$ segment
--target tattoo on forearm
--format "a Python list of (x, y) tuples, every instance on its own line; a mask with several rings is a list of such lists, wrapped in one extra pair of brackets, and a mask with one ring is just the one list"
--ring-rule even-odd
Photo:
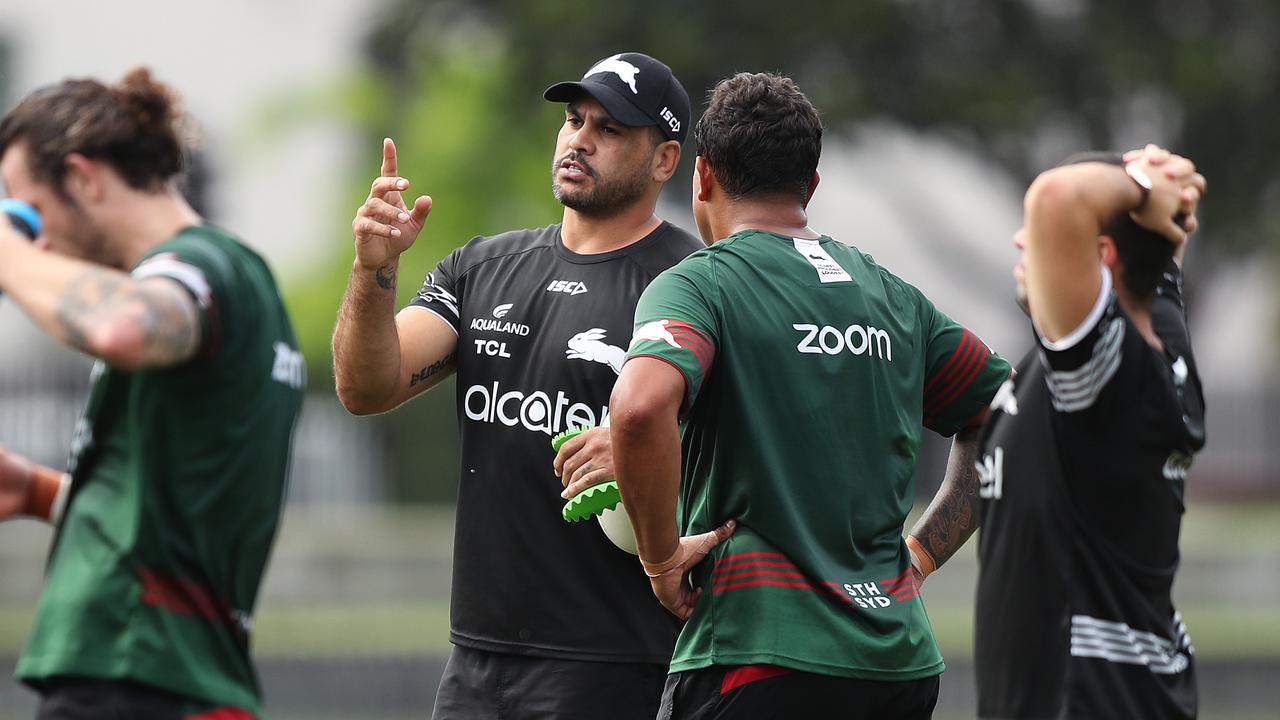
[(972, 493), (961, 491), (943, 497), (934, 517), (935, 522), (931, 523), (923, 538), (918, 538), (933, 557), (939, 567), (956, 552), (972, 534), (977, 527), (975, 520), (978, 516), (976, 487)]
[(436, 362), (425, 367), (420, 371), (412, 373), (409, 386), (413, 387), (420, 383), (425, 381), (442, 371), (452, 363), (455, 357), (455, 353), (450, 353)]
[(378, 268), (375, 274), (375, 279), (379, 287), (385, 290), (395, 290), (397, 283), (397, 278), (398, 274), (396, 265), (389, 264)]
[(56, 317), (67, 338), (67, 342), (74, 347), (85, 351), (89, 350), (87, 332), (90, 324), (84, 320), (97, 312), (105, 300), (116, 295), (122, 280), (114, 275), (106, 274), (95, 269), (88, 270), (73, 278), (59, 301), (56, 311)]
[(177, 295), (183, 291), (176, 287), (168, 287), (157, 282), (136, 281), (113, 272), (95, 268), (87, 270), (72, 278), (61, 298), (55, 312), (56, 321), (65, 334), (68, 344), (92, 354), (99, 352), (90, 343), (90, 331), (107, 323), (132, 321), (139, 333), (144, 356), (150, 364), (169, 364), (189, 357), (199, 342), (198, 322), (192, 315), (191, 306)]
[(943, 484), (934, 499), (912, 531), (940, 568), (970, 538), (980, 525), (980, 499), (978, 495), (978, 476), (975, 463), (978, 452), (978, 430), (962, 430), (951, 454)]

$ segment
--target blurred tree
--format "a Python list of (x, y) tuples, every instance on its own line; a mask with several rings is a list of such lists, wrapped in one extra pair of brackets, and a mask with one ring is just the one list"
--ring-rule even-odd
[(1124, 148), (1151, 139), (1195, 158), (1213, 182), (1213, 198), (1204, 211), (1216, 245), (1230, 252), (1244, 252), (1265, 243), (1280, 251), (1280, 176), (1268, 160), (1279, 144), (1280, 58), (1273, 48), (1280, 31), (1280, 4), (1270, 0), (1171, 0), (1158, 4), (1088, 0), (876, 0), (779, 3), (768, 0), (740, 0), (732, 5), (661, 0), (640, 3), (586, 3), (563, 0), (437, 0), (428, 11), (412, 0), (402, 0), (372, 37), (370, 56), (381, 66), (406, 68), (405, 53), (396, 51), (439, 21), (486, 25), (504, 38), (515, 81), (508, 86), (506, 114), (515, 123), (528, 97), (548, 81), (579, 73), (585, 61), (628, 48), (648, 52), (672, 65), (695, 99), (720, 78), (739, 70), (778, 70), (794, 76), (837, 131), (855, 121), (882, 116), (913, 127), (951, 133), (1028, 180), (1040, 170), (1083, 148)]
[[(382, 137), (392, 137), (397, 143), (400, 174), (412, 182), (408, 195), (430, 194), (434, 208), (414, 247), (402, 257), (398, 303), (407, 303), (428, 271), (448, 252), (477, 235), (558, 222), (560, 209), (550, 193), (551, 162), (562, 111), (540, 99), (540, 88), (513, 88), (517, 73), (504, 35), (447, 7), (429, 13), (415, 4), (405, 4), (402, 15), (391, 16), (369, 42), (370, 65), (333, 87), (285, 98), (267, 112), (267, 124), (276, 132), (285, 131), (302, 117), (314, 113), (345, 116), (362, 134), (362, 170), (352, 179), (347, 204), (334, 210), (335, 234), (345, 246), (326, 269), (288, 289), (288, 300), (309, 365), (312, 390), (332, 393), (330, 339), (339, 300), (352, 265), (349, 222), (379, 170)], [(396, 470), (391, 482), (395, 497), (407, 501), (452, 499), (458, 462), (453, 383), (449, 382), (391, 414), (369, 419), (386, 439)]]
[[(556, 222), (560, 211), (549, 193), (549, 167), (560, 110), (541, 100), (541, 90), (553, 81), (577, 77), (591, 60), (628, 49), (648, 52), (671, 66), (691, 93), (698, 116), (706, 88), (737, 70), (773, 70), (792, 75), (823, 112), (833, 137), (862, 120), (886, 120), (947, 135), (1029, 181), (1038, 171), (1083, 148), (1127, 148), (1152, 140), (1194, 157), (1211, 180), (1212, 195), (1202, 214), (1215, 252), (1244, 253), (1263, 246), (1280, 252), (1280, 175), (1269, 159), (1280, 143), (1279, 57), (1271, 48), (1280, 33), (1280, 4), (1271, 0), (1171, 0), (1158, 4), (1080, 0), (872, 0), (795, 3), (743, 0), (731, 4), (657, 0), (641, 3), (491, 0), (395, 0), (375, 24), (364, 44), (368, 65), (317, 104), (289, 102), (290, 113), (337, 109), (359, 127), (368, 159), (341, 214), (349, 219), (377, 171), (381, 136), (393, 136), (400, 147), (401, 173), (437, 202), (423, 234), (402, 265), (400, 301), (439, 258), (474, 235)], [(456, 465), (451, 391), (442, 387), (384, 419), (392, 451), (401, 461), (397, 481), (404, 497), (442, 497), (440, 488), (423, 489), (419, 468)], [(318, 390), (329, 373), (328, 336), (353, 255), (348, 248), (329, 269), (289, 293)], [(667, 190), (687, 197), (683, 182)], [(345, 227), (334, 235), (351, 242)]]

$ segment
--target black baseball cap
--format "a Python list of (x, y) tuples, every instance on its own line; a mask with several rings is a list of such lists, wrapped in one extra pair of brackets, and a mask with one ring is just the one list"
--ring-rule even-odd
[(581, 92), (585, 92), (601, 104), (614, 120), (624, 125), (635, 127), (657, 125), (668, 139), (683, 142), (689, 130), (691, 108), (688, 94), (667, 65), (643, 53), (626, 52), (607, 57), (591, 66), (580, 81), (568, 81), (555, 84), (544, 90), (544, 99), (554, 102), (568, 102)]

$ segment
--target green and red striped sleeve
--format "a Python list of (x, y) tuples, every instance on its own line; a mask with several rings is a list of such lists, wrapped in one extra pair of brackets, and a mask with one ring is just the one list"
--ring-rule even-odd
[(680, 372), (686, 381), (685, 410), (693, 403), (714, 363), (718, 345), (718, 326), (714, 309), (707, 299), (709, 280), (701, 264), (690, 258), (661, 274), (646, 288), (636, 308), (633, 335), (627, 354), (627, 360), (637, 357), (653, 357), (668, 363)]
[(996, 354), (975, 334), (957, 323), (922, 297), (923, 325), (926, 330), (926, 371), (923, 392), (922, 425), (944, 436), (953, 435), (984, 409), (1010, 373), (1009, 363)]

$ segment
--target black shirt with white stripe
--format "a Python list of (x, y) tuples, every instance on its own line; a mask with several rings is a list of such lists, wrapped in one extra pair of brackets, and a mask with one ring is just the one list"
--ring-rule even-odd
[(1120, 304), (1106, 269), (1098, 302), (1079, 329), (1054, 343), (1037, 336), (1037, 347), (1018, 364), (1017, 375), (996, 397), (983, 438), (980, 473), (983, 502), (975, 644), (980, 718), (1193, 718), (1197, 707), (1193, 647), (1170, 597), (1176, 567), (1186, 471), (1204, 441), (1201, 388), (1185, 325), (1178, 268), (1172, 263), (1152, 307), (1153, 327), (1166, 347), (1163, 353), (1149, 346)]
[(456, 361), (461, 453), (451, 601), (451, 640), (456, 644), (486, 651), (590, 661), (668, 663), (680, 624), (657, 601), (636, 557), (613, 546), (595, 521), (568, 523), (562, 519), (561, 482), (553, 473), (552, 436), (575, 425), (604, 425), (611, 393), (630, 341), (636, 302), (655, 276), (704, 245), (691, 235), (665, 222), (644, 238), (613, 252), (581, 255), (564, 247), (560, 225), (477, 238), (442, 259), (409, 307), (441, 316), (458, 334)]

